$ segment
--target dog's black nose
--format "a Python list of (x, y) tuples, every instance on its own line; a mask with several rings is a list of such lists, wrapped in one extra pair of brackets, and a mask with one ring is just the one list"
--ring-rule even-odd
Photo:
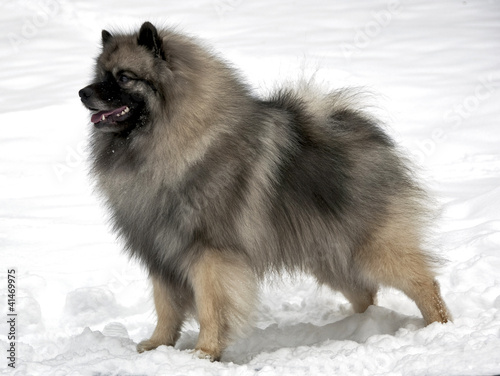
[(85, 100), (91, 97), (93, 93), (93, 90), (88, 86), (79, 91), (79, 95), (81, 99), (81, 100)]

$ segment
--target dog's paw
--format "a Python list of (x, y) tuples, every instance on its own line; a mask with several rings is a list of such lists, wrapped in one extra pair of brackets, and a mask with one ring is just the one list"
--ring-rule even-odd
[(220, 360), (220, 356), (215, 356), (203, 350), (199, 349), (196, 349), (191, 352), (191, 353), (195, 359), (196, 358), (201, 359), (208, 360), (211, 362), (218, 361)]
[(142, 352), (149, 351), (155, 349), (159, 346), (162, 344), (160, 344), (150, 340), (143, 340), (145, 341), (141, 341), (136, 347), (136, 348), (139, 353), (144, 353)]

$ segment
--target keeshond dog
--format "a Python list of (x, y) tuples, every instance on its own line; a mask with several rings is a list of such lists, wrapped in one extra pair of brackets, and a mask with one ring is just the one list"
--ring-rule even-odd
[(102, 52), (97, 59), (94, 82), (78, 92), (83, 103), (92, 113), (91, 121), (94, 125), (91, 136), (92, 173), (110, 211), (115, 230), (123, 239), (130, 254), (138, 258), (150, 272), (158, 323), (151, 337), (137, 345), (140, 353), (162, 345), (173, 346), (179, 338), (181, 327), (187, 315), (194, 314), (201, 327), (194, 353), (203, 358), (218, 360), (234, 334), (242, 332), (257, 302), (258, 282), (268, 273), (304, 272), (313, 275), (319, 283), (342, 292), (351, 303), (355, 312), (362, 312), (372, 305), (379, 286), (391, 286), (401, 290), (416, 303), (427, 323), (449, 321), (450, 317), (436, 281), (436, 258), (425, 248), (429, 213), (425, 194), (394, 142), (375, 119), (366, 113), (350, 91), (335, 91), (324, 95), (314, 94), (314, 90), (282, 89), (267, 99), (258, 99), (229, 65), (193, 39), (168, 29), (158, 30), (147, 21), (136, 34), (102, 32)]

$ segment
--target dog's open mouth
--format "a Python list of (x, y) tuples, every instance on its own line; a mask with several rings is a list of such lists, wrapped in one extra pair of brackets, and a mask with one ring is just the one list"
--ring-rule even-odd
[(130, 116), (130, 110), (128, 106), (123, 106), (114, 110), (100, 111), (93, 114), (91, 118), (91, 122), (95, 124), (104, 123), (111, 123), (118, 122), (122, 121), (126, 119)]

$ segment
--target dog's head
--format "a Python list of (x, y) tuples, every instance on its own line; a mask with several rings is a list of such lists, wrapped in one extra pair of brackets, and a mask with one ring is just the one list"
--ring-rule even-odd
[(107, 132), (121, 132), (148, 124), (151, 111), (158, 108), (158, 101), (162, 100), (161, 88), (171, 73), (167, 63), (163, 46), (163, 41), (155, 27), (147, 21), (142, 26), (138, 34), (128, 35), (113, 35), (106, 30), (102, 30), (102, 38), (103, 50), (97, 61), (94, 82), (79, 91), (80, 99), (86, 107), (93, 112), (91, 120), (98, 129)]

